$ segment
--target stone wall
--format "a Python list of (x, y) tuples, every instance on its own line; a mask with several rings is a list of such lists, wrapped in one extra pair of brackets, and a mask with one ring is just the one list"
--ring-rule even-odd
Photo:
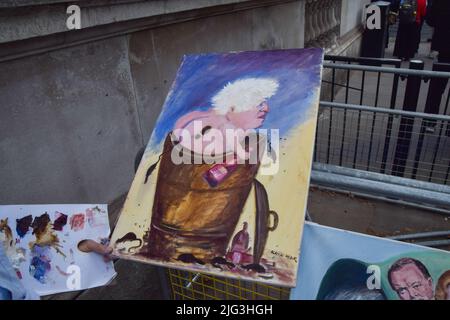
[[(9, 30), (0, 37), (0, 175), (0, 203), (107, 203), (128, 190), (134, 175), (134, 159), (138, 150), (146, 144), (183, 55), (188, 53), (295, 48), (304, 47), (305, 40), (305, 1), (239, 1), (235, 0), (207, 1), (147, 1), (162, 5), (159, 12), (136, 7), (115, 16), (117, 7), (110, 6), (143, 5), (143, 1), (118, 0), (112, 1), (93, 0), (85, 10), (100, 10), (86, 21), (90, 27), (76, 31), (65, 32), (41, 11), (55, 12), (67, 5), (66, 1), (26, 0), (1, 2), (0, 13), (2, 30)], [(327, 21), (317, 41), (333, 40), (334, 51), (357, 53), (359, 35), (352, 38), (340, 36), (342, 13), (338, 7), (340, 13), (333, 16), (336, 21)], [(41, 12), (38, 16), (32, 16), (33, 10)], [(322, 19), (332, 18), (329, 11)], [(82, 5), (86, 1), (70, 1)], [(31, 7), (31, 3), (43, 5)], [(328, 6), (335, 6), (328, 0)], [(28, 24), (27, 28), (19, 27)]]

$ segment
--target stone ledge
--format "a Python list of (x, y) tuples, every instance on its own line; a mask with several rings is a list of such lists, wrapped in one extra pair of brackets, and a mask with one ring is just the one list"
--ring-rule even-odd
[(92, 0), (88, 3), (84, 0), (71, 0), (73, 1), (67, 0), (3, 0), (0, 4), (0, 8), (15, 8), (37, 6), (50, 5), (61, 4), (65, 3), (68, 5), (72, 4), (87, 5), (101, 5), (112, 4), (136, 2), (138, 1), (134, 0)]
[(341, 55), (353, 44), (357, 41), (362, 38), (364, 30), (365, 29), (361, 26), (357, 26), (359, 27), (354, 28), (345, 34), (341, 36), (337, 43), (339, 43), (338, 47), (331, 51), (326, 54), (335, 55)]
[[(60, 33), (75, 32), (80, 32), (84, 29), (116, 23), (125, 22), (141, 19), (157, 18), (160, 23), (173, 19), (171, 15), (198, 10), (211, 9), (218, 7), (232, 12), (238, 9), (248, 9), (265, 6), (282, 4), (294, 0), (262, 0), (258, 1), (252, 0), (173, 0), (147, 1), (138, 1), (120, 0), (107, 2), (103, 0), (91, 1), (75, 1), (81, 7), (81, 30), (69, 31), (66, 26), (66, 21), (69, 16), (65, 10), (70, 2), (60, 0), (53, 1), (44, 0), (30, 1), (26, 0), (18, 1), (10, 0), (0, 6), (0, 31), (0, 43), (3, 43), (39, 37)], [(70, 1), (72, 5), (74, 1)]]
[[(275, 5), (280, 5), (291, 2), (297, 2), (294, 0), (261, 0), (257, 1), (253, 0), (234, 4), (209, 7), (170, 14), (152, 16), (144, 18), (129, 20), (86, 28), (80, 30), (60, 32), (44, 35), (33, 34), (33, 37), (11, 42), (2, 42), (0, 34), (0, 62), (11, 60), (77, 45), (89, 42), (115, 37), (153, 28), (200, 19), (208, 17), (229, 14), (236, 12)], [(0, 30), (5, 22), (0, 19)], [(2, 10), (0, 10), (1, 17)]]

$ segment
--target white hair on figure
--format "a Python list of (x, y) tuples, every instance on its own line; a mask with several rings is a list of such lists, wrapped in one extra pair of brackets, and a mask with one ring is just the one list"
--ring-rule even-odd
[(278, 81), (268, 78), (249, 78), (227, 83), (212, 99), (212, 104), (215, 111), (220, 114), (225, 114), (230, 111), (233, 106), (235, 112), (239, 112), (246, 111), (258, 105), (275, 94), (279, 86)]

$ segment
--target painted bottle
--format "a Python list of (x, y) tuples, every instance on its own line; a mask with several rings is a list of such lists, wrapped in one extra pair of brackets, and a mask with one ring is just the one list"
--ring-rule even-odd
[(237, 160), (235, 156), (232, 160), (227, 163), (220, 164), (216, 164), (203, 174), (203, 177), (210, 187), (215, 187), (225, 180), (230, 174), (236, 170), (237, 166)]

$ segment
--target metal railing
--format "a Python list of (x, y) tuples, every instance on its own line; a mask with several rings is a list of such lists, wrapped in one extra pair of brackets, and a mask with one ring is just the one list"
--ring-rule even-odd
[[(400, 79), (400, 75), (396, 74), (387, 74), (382, 72), (377, 69), (364, 68), (368, 66), (374, 66), (394, 68), (400, 68), (402, 62), (398, 59), (385, 59), (336, 56), (327, 55), (325, 58), (324, 68), (331, 70), (330, 80), (324, 79), (323, 82), (330, 85), (330, 92), (328, 101), (335, 101), (345, 103), (364, 104), (377, 107), (383, 97), (384, 99), (384, 105), (388, 105), (390, 108), (394, 109), (397, 102), (398, 91)], [(383, 93), (380, 92), (380, 86), (383, 81)], [(373, 71), (377, 71), (375, 77), (372, 76)], [(343, 89), (338, 96), (338, 90), (343, 88)], [(387, 87), (389, 92), (385, 91)]]
[(322, 96), (322, 100), (326, 101), (365, 105), (376, 107), (382, 106), (387, 108), (438, 114), (447, 114), (444, 109), (448, 106), (449, 93), (447, 85), (450, 73), (450, 64), (434, 63), (431, 70), (423, 70), (425, 66), (424, 62), (419, 60), (412, 60), (407, 68), (402, 68), (401, 60), (395, 59), (358, 58), (353, 57), (325, 56), (325, 74), (322, 89), (327, 86), (326, 94)]
[(449, 184), (450, 154), (450, 116), (429, 114), (364, 106), (327, 102), (321, 102), (320, 107), (320, 115), (318, 120), (314, 158), (316, 162), (381, 173), (404, 177), (442, 184)]
[[(442, 184), (449, 184), (450, 150), (450, 140), (449, 92), (446, 88), (450, 74), (450, 65), (434, 64), (434, 71), (415, 70), (417, 63), (412, 65), (413, 69), (402, 69), (396, 59), (379, 59), (336, 57), (327, 57), (331, 62), (325, 62), (324, 67), (332, 71), (331, 83), (332, 87), (330, 101), (321, 101), (316, 137), (316, 145), (314, 160), (318, 162), (421, 180)], [(335, 94), (334, 90), (336, 79), (334, 75), (338, 70), (344, 70), (346, 75), (345, 89)], [(377, 61), (392, 67), (357, 65), (351, 63), (368, 63)], [(365, 86), (367, 72), (376, 73), (369, 78), (376, 82), (376, 86)], [(392, 82), (382, 84), (388, 90), (381, 90), (381, 80), (390, 75)], [(403, 104), (399, 105), (399, 94), (404, 93)], [(427, 83), (427, 87), (420, 93), (422, 83)], [(355, 87), (351, 82), (360, 81), (361, 85)], [(365, 105), (361, 102), (371, 100), (372, 104)], [(350, 100), (358, 100), (356, 104), (349, 104)], [(381, 100), (388, 104), (382, 108)], [(362, 77), (351, 73), (358, 72)], [(401, 85), (401, 79), (407, 81)], [(421, 95), (427, 100), (420, 100)], [(348, 62), (343, 64), (336, 62)]]

